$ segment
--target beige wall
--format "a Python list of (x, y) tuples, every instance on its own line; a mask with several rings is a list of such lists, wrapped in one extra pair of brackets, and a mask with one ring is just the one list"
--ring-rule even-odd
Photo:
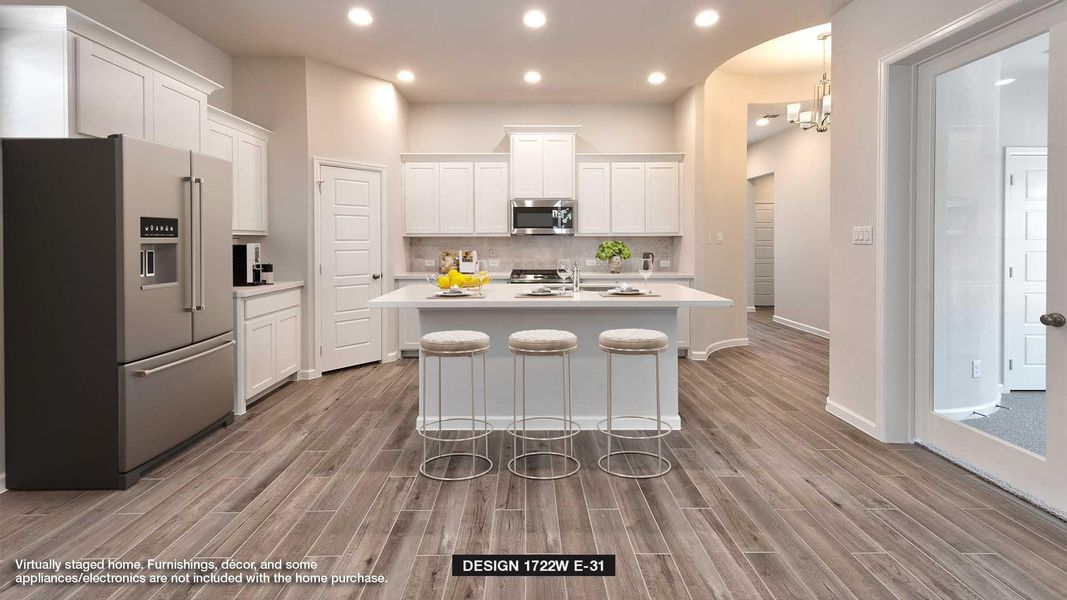
[(780, 134), (748, 146), (748, 178), (773, 173), (774, 215), (775, 226), (774, 255), (775, 317), (785, 319), (825, 332), (829, 331), (829, 282), (830, 162), (831, 132), (820, 133), (792, 128)]
[(504, 129), (505, 125), (538, 124), (581, 125), (576, 148), (577, 152), (659, 152), (676, 151), (672, 106), (667, 104), (594, 104), (550, 103), (428, 103), (411, 105), (408, 129), (408, 152), (509, 152), (509, 145)]
[[(673, 104), (674, 148), (684, 153), (682, 190), (683, 214), (682, 230), (683, 237), (676, 241), (674, 252), (677, 263), (673, 268), (678, 271), (700, 273), (703, 256), (697, 253), (700, 216), (703, 210), (703, 156), (704, 134), (703, 130), (704, 112), (704, 88), (702, 84), (692, 87)], [(701, 279), (696, 280), (697, 287), (701, 285)]]
[(211, 105), (229, 111), (232, 106), (232, 94), (231, 57), (220, 49), (190, 31), (140, 0), (65, 0), (61, 2), (53, 0), (19, 0), (2, 4), (33, 5), (65, 5), (142, 44), (176, 62), (222, 85), (223, 89), (217, 91), (208, 99)]
[[(851, 227), (862, 225), (875, 225), (876, 178), (878, 155), (877, 123), (879, 60), (920, 38), (987, 4), (986, 0), (940, 0), (936, 2), (905, 0), (889, 3), (878, 0), (854, 0), (833, 16), (834, 140), (831, 155), (830, 298), (830, 326), (833, 336), (830, 347), (830, 397), (834, 404), (866, 421), (868, 430), (876, 429), (881, 416), (876, 414), (876, 387), (878, 361), (882, 360), (882, 350), (876, 346), (876, 250), (885, 241), (876, 238), (871, 246), (851, 246)], [(908, 398), (887, 398), (887, 402), (907, 402)]]
[[(697, 278), (702, 278), (701, 289), (734, 299), (734, 306), (729, 308), (694, 310), (694, 350), (696, 356), (726, 347), (747, 344), (747, 233), (748, 211), (747, 164), (747, 110), (750, 103), (786, 102), (808, 95), (819, 74), (773, 77), (746, 76), (716, 71), (709, 76), (704, 85), (703, 231), (698, 231), (695, 240), (704, 261)], [(723, 243), (715, 243), (716, 233), (723, 233)]]

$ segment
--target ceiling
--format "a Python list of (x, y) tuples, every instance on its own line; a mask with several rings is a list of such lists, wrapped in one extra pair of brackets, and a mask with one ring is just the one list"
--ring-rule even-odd
[[(733, 55), (778, 35), (824, 22), (849, 0), (324, 0), (309, 2), (288, 0), (145, 0), (148, 4), (232, 55), (305, 56), (395, 82), (399, 69), (413, 70), (415, 82), (397, 84), (408, 101), (671, 102)], [(530, 30), (522, 24), (523, 13), (534, 6), (545, 11), (548, 21), (542, 29)], [(345, 16), (356, 5), (371, 11), (375, 22), (365, 28), (352, 25)], [(717, 9), (722, 19), (705, 30), (694, 25), (695, 14), (705, 8)], [(529, 69), (539, 70), (544, 78), (538, 85), (526, 84), (521, 76)], [(657, 87), (647, 83), (646, 76), (656, 69), (667, 74), (667, 81)]]
[[(830, 32), (830, 22), (793, 32), (765, 42), (733, 57), (719, 68), (725, 71), (738, 74), (767, 76), (817, 72), (822, 70), (823, 44), (817, 39), (820, 34)], [(826, 46), (828, 66), (833, 41), (828, 41)]]
[[(781, 103), (761, 104), (749, 104), (747, 120), (747, 143), (751, 144), (777, 135), (792, 127), (799, 127), (795, 125), (789, 125), (786, 119), (786, 102)], [(778, 114), (778, 118), (771, 118), (769, 124), (765, 126), (756, 126), (754, 122), (765, 115)], [(812, 100), (800, 101), (803, 110), (809, 109), (812, 104)]]

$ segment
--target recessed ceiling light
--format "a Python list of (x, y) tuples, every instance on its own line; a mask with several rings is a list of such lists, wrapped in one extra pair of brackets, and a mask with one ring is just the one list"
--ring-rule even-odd
[(767, 126), (770, 122), (769, 118), (763, 117), (756, 120), (755, 123), (756, 126), (763, 127)]
[(541, 81), (541, 75), (538, 71), (532, 70), (524, 73), (524, 80), (528, 83), (537, 83)]
[(415, 80), (415, 76), (413, 72), (409, 70), (402, 70), (397, 73), (397, 79), (403, 82), (411, 82)]
[(718, 22), (719, 18), (719, 14), (714, 10), (707, 9), (698, 13), (694, 21), (697, 26), (706, 28), (711, 26)]
[(524, 14), (523, 18), (523, 22), (527, 27), (535, 29), (540, 28), (546, 24), (547, 19), (545, 13), (538, 9), (531, 9)]
[(1007, 85), (1012, 83), (1016, 81), (1016, 78), (1005, 78), (995, 82), (994, 85), (998, 87)]
[(647, 79), (650, 84), (657, 85), (662, 84), (666, 79), (666, 75), (661, 72), (657, 71), (649, 74)]
[(373, 21), (373, 17), (367, 9), (361, 7), (357, 7), (351, 9), (348, 13), (348, 19), (354, 24), (358, 26), (369, 26)]

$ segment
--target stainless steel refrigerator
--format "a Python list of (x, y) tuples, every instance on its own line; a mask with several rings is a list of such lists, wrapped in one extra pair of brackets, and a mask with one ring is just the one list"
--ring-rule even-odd
[(14, 489), (126, 488), (143, 472), (215, 427), (232, 422), (234, 365), (231, 266), (232, 169), (227, 161), (130, 137), (114, 136), (104, 139), (45, 139), (3, 140), (2, 147), (7, 488)]

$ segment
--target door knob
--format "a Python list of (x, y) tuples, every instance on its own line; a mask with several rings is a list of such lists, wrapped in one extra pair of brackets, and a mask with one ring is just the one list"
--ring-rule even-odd
[(1057, 313), (1049, 313), (1041, 316), (1040, 321), (1043, 325), (1053, 327), (1063, 327), (1067, 322), (1067, 318), (1065, 318), (1063, 314)]
[[(375, 273), (373, 274), (372, 275), (372, 279), (377, 280), (381, 278), (382, 274), (380, 273)], [(1061, 318), (1062, 320), (1062, 315)]]

